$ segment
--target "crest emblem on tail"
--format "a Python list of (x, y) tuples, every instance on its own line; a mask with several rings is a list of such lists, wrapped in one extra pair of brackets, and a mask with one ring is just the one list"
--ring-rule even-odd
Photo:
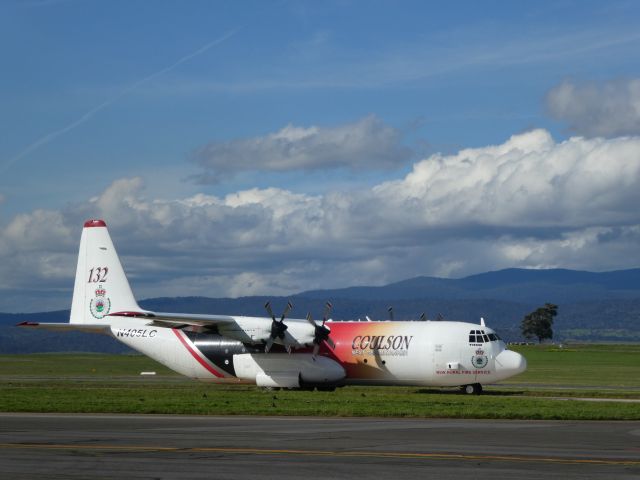
[(97, 319), (101, 319), (109, 313), (111, 305), (111, 301), (106, 295), (106, 291), (101, 284), (95, 291), (95, 297), (91, 300), (90, 305), (90, 311), (93, 317)]

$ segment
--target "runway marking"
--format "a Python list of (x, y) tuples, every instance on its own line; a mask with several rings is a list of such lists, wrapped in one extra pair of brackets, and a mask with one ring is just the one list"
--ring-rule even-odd
[(241, 447), (189, 447), (185, 448), (175, 447), (126, 445), (127, 446), (111, 445), (41, 444), (28, 443), (0, 443), (0, 449), (72, 450), (128, 451), (133, 452), (162, 452), (185, 453), (201, 452), (236, 454), (271, 455), (345, 457), (363, 457), (449, 460), (521, 462), (536, 462), (562, 464), (617, 465), (640, 466), (640, 460), (549, 457), (508, 455), (472, 454), (440, 453), (356, 451), (339, 451), (317, 450), (249, 448)]

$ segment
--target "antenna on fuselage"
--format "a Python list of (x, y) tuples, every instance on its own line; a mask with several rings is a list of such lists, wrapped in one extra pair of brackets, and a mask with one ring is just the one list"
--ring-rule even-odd
[(393, 307), (391, 305), (388, 309), (390, 321), (394, 321)]
[(426, 313), (424, 312), (420, 315), (419, 320), (421, 321), (425, 321), (426, 319)]

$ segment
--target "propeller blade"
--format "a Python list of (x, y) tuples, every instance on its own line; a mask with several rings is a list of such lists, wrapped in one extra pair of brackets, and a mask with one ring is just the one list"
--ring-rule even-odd
[(272, 346), (274, 342), (272, 338), (271, 339), (270, 337), (265, 346), (265, 353), (268, 353)]
[(275, 315), (274, 315), (269, 301), (267, 301), (264, 306), (264, 307), (267, 311), (269, 315), (272, 319), (274, 321), (276, 321)]
[(326, 341), (332, 349), (335, 349), (336, 346), (333, 340), (329, 337), (326, 340)]
[(286, 347), (285, 347), (288, 354), (291, 354), (292, 348), (292, 346), (290, 345), (286, 345)]
[(325, 312), (324, 310), (322, 325), (324, 325), (324, 324), (327, 320), (331, 311), (332, 311), (333, 305), (329, 302), (327, 301), (325, 305)]
[(393, 308), (391, 305), (388, 309), (390, 320), (393, 321), (394, 319)]
[(320, 347), (320, 345), (319, 344), (315, 344), (313, 350), (312, 357), (314, 360), (319, 351)]
[(286, 317), (293, 307), (292, 303), (289, 301), (286, 306), (281, 317), (280, 322), (282, 323)]
[(317, 325), (313, 319), (310, 313), (308, 313), (306, 317), (307, 321), (313, 326), (316, 327)]
[(426, 319), (426, 313), (424, 312), (420, 315), (419, 320), (421, 321), (425, 321)]

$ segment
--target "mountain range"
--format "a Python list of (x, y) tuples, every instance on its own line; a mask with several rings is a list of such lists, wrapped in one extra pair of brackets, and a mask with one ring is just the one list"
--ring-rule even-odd
[[(388, 308), (392, 306), (395, 320), (416, 319), (424, 312), (429, 319), (443, 318), (478, 323), (481, 316), (505, 338), (512, 341), (522, 340), (519, 326), (524, 315), (546, 302), (559, 305), (559, 312), (554, 325), (555, 339), (563, 341), (640, 341), (640, 268), (597, 273), (562, 269), (533, 270), (529, 269), (507, 269), (454, 279), (421, 276), (382, 286), (368, 286), (306, 291), (286, 297), (242, 297), (238, 298), (166, 297), (147, 299), (140, 302), (142, 308), (167, 312), (212, 313), (265, 316), (264, 303), (269, 299), (277, 313), (290, 299), (295, 306), (291, 316), (302, 318), (309, 312), (320, 319), (326, 300), (334, 305), (333, 320), (373, 319), (384, 320), (390, 318)], [(13, 327), (21, 321), (68, 322), (68, 310), (30, 314), (0, 314), (0, 352), (7, 353), (72, 350), (79, 351), (123, 352), (127, 348), (107, 337), (79, 333), (63, 334), (25, 330)]]

